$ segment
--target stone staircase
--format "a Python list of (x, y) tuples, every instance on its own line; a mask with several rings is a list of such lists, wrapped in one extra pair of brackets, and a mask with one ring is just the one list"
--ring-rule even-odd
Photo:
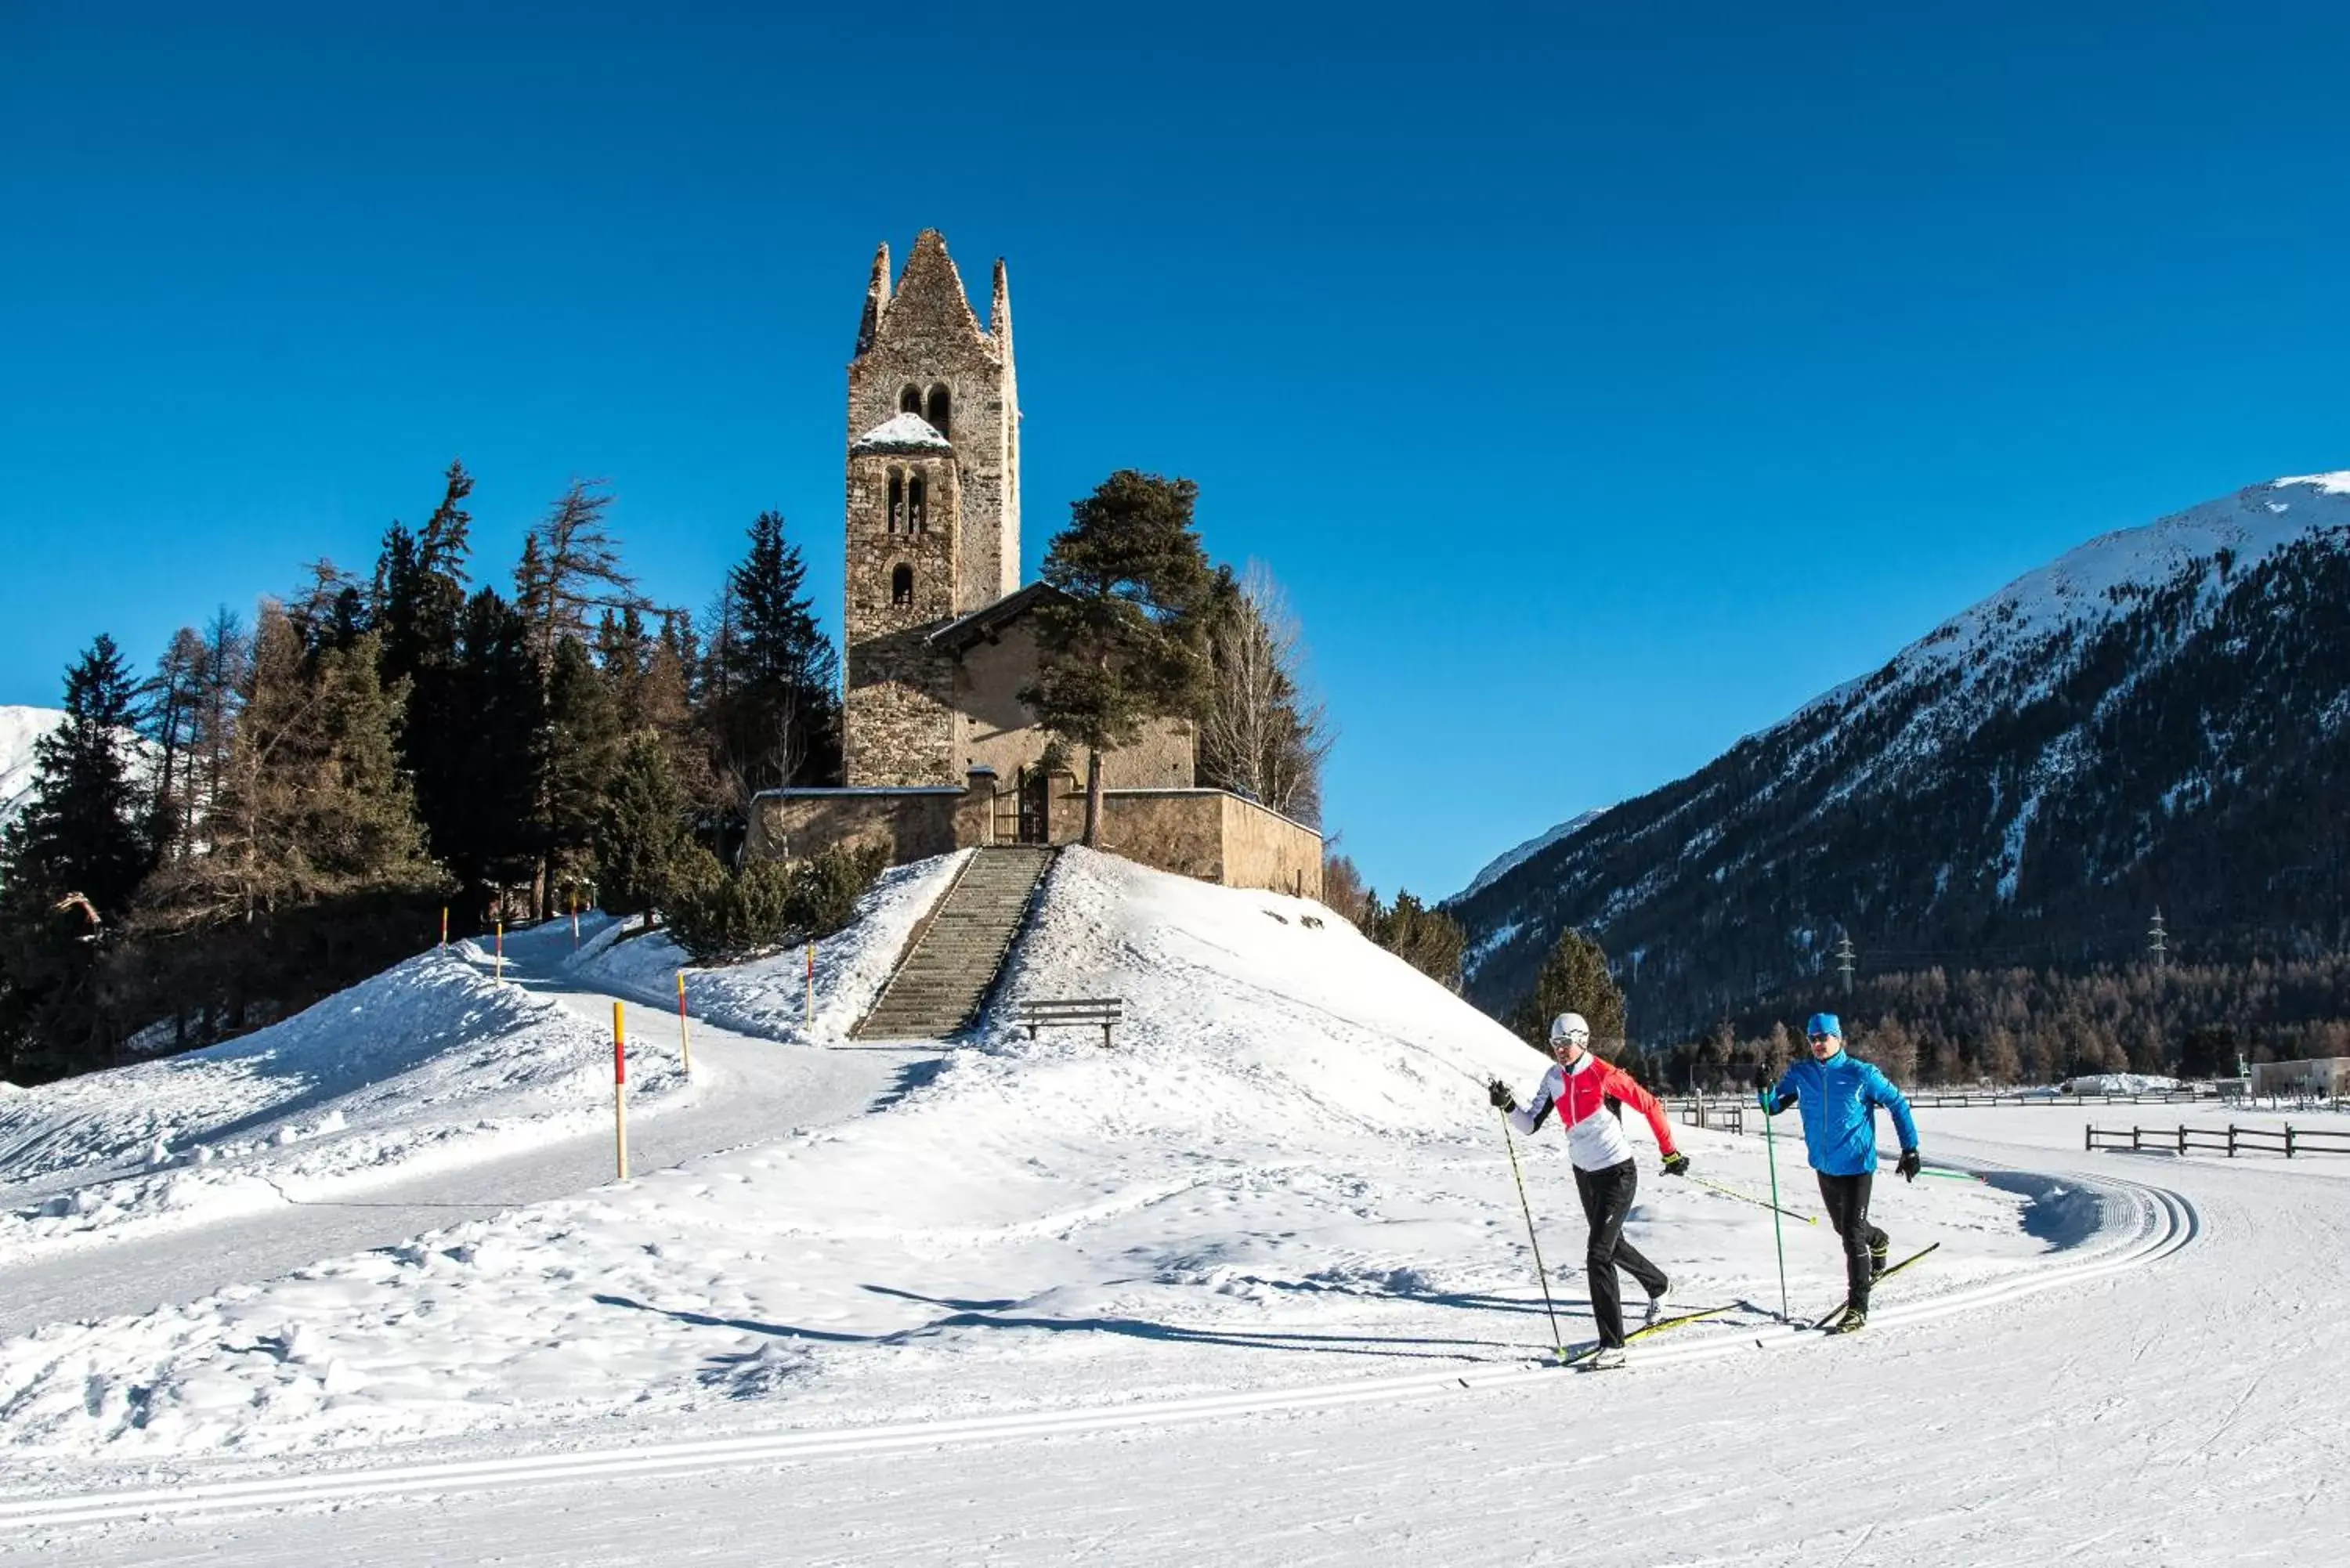
[(978, 1012), (1010, 950), (1054, 855), (1049, 847), (1024, 846), (980, 847), (916, 936), (911, 950), (855, 1033), (860, 1039), (943, 1040), (964, 1027)]

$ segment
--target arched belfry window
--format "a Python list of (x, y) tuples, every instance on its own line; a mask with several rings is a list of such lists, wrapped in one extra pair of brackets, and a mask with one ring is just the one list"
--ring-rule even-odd
[(903, 471), (895, 467), (889, 469), (887, 485), (887, 521), (888, 532), (894, 534), (900, 532), (904, 525), (905, 482)]
[(926, 532), (926, 481), (924, 475), (918, 472), (910, 476), (908, 488), (908, 532), (917, 534)]
[(949, 389), (942, 384), (935, 384), (929, 389), (927, 421), (942, 436), (951, 436), (951, 396)]
[(910, 564), (898, 564), (893, 570), (891, 579), (891, 600), (893, 607), (910, 607), (913, 601), (913, 573)]
[(920, 388), (910, 383), (902, 387), (899, 400), (899, 412), (922, 413), (922, 396)]

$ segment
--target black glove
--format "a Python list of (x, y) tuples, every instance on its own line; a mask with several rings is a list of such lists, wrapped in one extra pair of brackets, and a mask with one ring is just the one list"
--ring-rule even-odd
[(1496, 1109), (1505, 1112), (1513, 1112), (1518, 1106), (1510, 1089), (1499, 1078), (1489, 1082), (1489, 1101)]
[(1913, 1182), (1921, 1169), (1921, 1163), (1918, 1151), (1913, 1147), (1903, 1150), (1897, 1163), (1896, 1171), (1906, 1179)]
[(1685, 1174), (1689, 1168), (1690, 1161), (1686, 1154), (1677, 1152), (1666, 1157), (1663, 1162), (1663, 1174), (1671, 1177), (1678, 1177)]
[(1767, 1067), (1758, 1065), (1753, 1074), (1752, 1081), (1752, 1087), (1759, 1092), (1769, 1088), (1773, 1082)]

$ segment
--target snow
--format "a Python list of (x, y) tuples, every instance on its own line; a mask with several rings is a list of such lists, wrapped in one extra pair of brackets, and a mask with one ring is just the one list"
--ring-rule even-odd
[(839, 1044), (874, 1005), (914, 927), (947, 888), (971, 852), (937, 857), (886, 871), (867, 900), (860, 923), (849, 931), (815, 945), (813, 1020), (808, 1004), (810, 966), (801, 948), (739, 965), (700, 968), (661, 931), (630, 936), (617, 925), (585, 945), (577, 960), (566, 967), (567, 977), (656, 1006), (674, 1008), (676, 976), (684, 974), (691, 1013), (748, 1034), (806, 1044)]
[(1446, 902), (1456, 903), (1470, 898), (1520, 865), (1604, 815), (1605, 807), (1586, 811), (1504, 852), (1487, 864), (1468, 885)]
[[(1550, 1334), (1486, 1075), (1530, 1087), (1543, 1063), (1498, 1027), (1310, 901), (1205, 886), (1076, 849), (1059, 858), (1006, 999), (1117, 993), (1128, 1011), (1112, 1050), (1086, 1030), (1026, 1037), (995, 1023), (942, 1055), (893, 1056), (884, 1093), (790, 1119), (785, 1098), (760, 1098), (748, 1137), (659, 1169), (196, 1296), (0, 1341), (0, 1550), (91, 1563), (645, 1560), (658, 1554), (834, 1562), (1051, 1561), (1523, 1562), (1568, 1540), (1586, 1563), (2324, 1560), (2349, 1518), (2337, 1405), (2350, 1385), (2348, 1161), (2085, 1155), (2082, 1126), (2146, 1113), (2067, 1104), (1919, 1113), (1928, 1160), (1986, 1178), (1879, 1182), (1874, 1215), (1900, 1251), (1941, 1250), (1880, 1292), (1867, 1335), (1835, 1344), (1781, 1329), (1774, 1230), (1762, 1208), (1661, 1176), (1638, 1126), (1641, 1200), (1627, 1233), (1673, 1274), (1677, 1301), (1733, 1311), (1636, 1348), (1632, 1372), (1580, 1376), (1536, 1366)], [(1518, 1146), (1565, 1336), (1588, 1337), (1575, 1203), (1555, 1131)], [(1677, 1128), (1700, 1175), (1817, 1211), (1789, 1116), (1777, 1141)], [(724, 1115), (758, 1061), (861, 1064), (874, 1048), (731, 1036), (709, 1025), (718, 1073), (677, 1095), (655, 1130)], [(841, 992), (824, 1037), (951, 867), (908, 867), (819, 965)], [(579, 956), (521, 942), (520, 974), (658, 991), (660, 940), (603, 928)], [(792, 954), (691, 981), (691, 995), (791, 1033)], [(1787, 1296), (1807, 1316), (1842, 1294), (1839, 1258), (1817, 1226), (1786, 1227)], [(447, 1041), (433, 1059), (494, 1076), (518, 1051)], [(595, 992), (532, 993), (592, 1018)]]
[[(1505, 1032), (1309, 901), (1209, 887), (1076, 849), (1061, 857), (1032, 936), (1006, 978), (1006, 999), (1110, 993), (1126, 999), (1128, 1021), (1111, 1051), (1077, 1031), (1034, 1041), (998, 1027), (917, 1078), (882, 1112), (824, 1129), (779, 1127), (759, 1143), (563, 1201), (536, 1205), (147, 1315), (41, 1333), (0, 1345), (0, 1438), (25, 1452), (178, 1458), (216, 1450), (276, 1454), (452, 1437), (524, 1423), (570, 1428), (740, 1410), (799, 1427), (1071, 1407), (1112, 1388), (1221, 1395), (1327, 1375), (1297, 1347), (1327, 1342), (1373, 1365), (1430, 1353), (1471, 1364), (1523, 1355), (1528, 1254), (1513, 1235), (1515, 1198), (1482, 1083), (1498, 1074), (1530, 1088), (1542, 1063)], [(1771, 1231), (1762, 1211), (1688, 1185), (1660, 1183), (1631, 1231), (1657, 1249), (1690, 1299), (1752, 1295), (1767, 1266)], [(1955, 1285), (2024, 1267), (2045, 1249), (2023, 1231), (2017, 1195), (1973, 1185), (1885, 1210), (1909, 1235), (1962, 1241), (1942, 1279)], [(1700, 1162), (1723, 1180), (1763, 1182), (1759, 1148), (1692, 1132)], [(1528, 1150), (1531, 1172), (1554, 1223), (1568, 1189), (1555, 1139)], [(1833, 1259), (1821, 1251), (1795, 1272), (1806, 1296), (1834, 1291)], [(754, 974), (730, 1002), (749, 1016), (774, 1002)], [(611, 971), (637, 940), (587, 953), (574, 969)], [(1461, 1322), (1462, 1302), (1502, 1301), (1492, 1323)], [(948, 868), (934, 862), (905, 879), (940, 884)]]
[(851, 446), (851, 452), (862, 450), (923, 449), (951, 450), (951, 444), (937, 430), (920, 415), (910, 412), (901, 412), (860, 436)]
[(0, 705), (0, 828), (15, 819), (29, 801), (35, 776), (35, 744), (66, 718), (64, 710), (19, 705)]

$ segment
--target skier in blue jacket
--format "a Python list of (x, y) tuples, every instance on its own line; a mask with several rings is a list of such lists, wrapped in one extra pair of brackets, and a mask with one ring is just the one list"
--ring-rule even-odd
[(1805, 1028), (1810, 1058), (1794, 1061), (1774, 1087), (1762, 1071), (1756, 1075), (1757, 1096), (1766, 1116), (1799, 1106), (1810, 1164), (1817, 1174), (1823, 1199), (1846, 1254), (1848, 1293), (1845, 1312), (1829, 1327), (1829, 1333), (1850, 1333), (1865, 1326), (1872, 1279), (1887, 1266), (1890, 1238), (1867, 1220), (1871, 1186), (1877, 1161), (1875, 1111), (1880, 1106), (1890, 1111), (1902, 1150), (1896, 1169), (1906, 1179), (1914, 1181), (1920, 1168), (1916, 1126), (1906, 1098), (1878, 1068), (1845, 1053), (1841, 1023), (1834, 1013), (1813, 1014)]

